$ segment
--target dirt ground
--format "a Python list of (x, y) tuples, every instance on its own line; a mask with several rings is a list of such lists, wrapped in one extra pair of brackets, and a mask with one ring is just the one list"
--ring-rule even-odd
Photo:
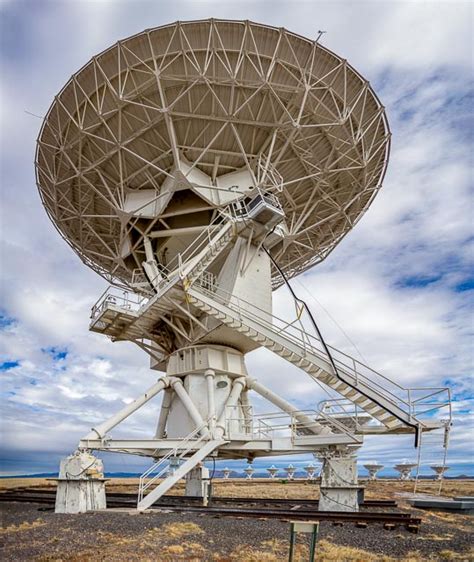
[[(138, 515), (128, 510), (100, 512), (77, 515), (61, 515), (36, 504), (2, 503), (2, 525), (0, 540), (2, 544), (1, 559), (7, 561), (69, 561), (73, 562), (106, 561), (152, 561), (276, 562), (288, 560), (289, 522), (267, 519), (260, 520), (160, 511)], [(351, 524), (336, 527), (327, 522), (321, 522), (317, 561), (406, 562), (449, 560), (474, 561), (474, 552), (472, 545), (473, 517), (451, 513), (419, 511), (406, 507), (423, 520), (418, 535), (411, 534), (401, 527), (393, 531), (384, 530), (381, 524), (373, 524), (362, 530)], [(232, 481), (216, 481), (214, 488), (215, 495), (241, 497), (317, 498), (318, 486), (305, 482), (290, 483), (262, 481)], [(366, 498), (392, 498), (401, 492), (412, 492), (413, 484), (394, 481), (367, 482)], [(474, 495), (474, 481), (445, 481), (445, 495)], [(9, 479), (0, 481), (3, 488), (54, 486), (54, 483), (38, 479)], [(109, 481), (108, 490), (133, 492), (138, 483), (127, 479)], [(297, 560), (307, 560), (308, 553), (307, 541), (298, 539)], [(181, 485), (175, 490), (178, 494), (184, 492)]]

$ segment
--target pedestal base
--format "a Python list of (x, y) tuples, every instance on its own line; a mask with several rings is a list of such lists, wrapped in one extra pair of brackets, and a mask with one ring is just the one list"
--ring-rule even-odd
[(359, 487), (357, 481), (357, 469), (356, 458), (345, 457), (343, 458), (330, 458), (324, 459), (321, 475), (320, 495), (319, 506), (319, 511), (340, 511), (357, 512), (359, 509), (359, 499), (358, 501)]
[(65, 513), (69, 514), (82, 513), (93, 510), (106, 509), (105, 480), (94, 479), (74, 480), (67, 479), (63, 480), (58, 479), (55, 508), (55, 513)]
[(103, 477), (103, 466), (102, 461), (86, 451), (78, 451), (61, 461), (59, 477), (57, 480), (57, 486), (55, 510), (56, 513), (66, 513), (70, 514), (81, 513), (92, 510), (105, 509), (106, 507), (105, 479)]
[(194, 496), (201, 497), (204, 499), (208, 499), (209, 489), (209, 471), (206, 467), (202, 466), (198, 466), (189, 472), (186, 477), (186, 481), (185, 496)]

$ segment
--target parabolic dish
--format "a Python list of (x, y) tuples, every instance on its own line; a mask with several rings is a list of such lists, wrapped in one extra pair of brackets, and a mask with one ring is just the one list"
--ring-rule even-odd
[[(289, 278), (322, 261), (367, 210), (379, 188), (387, 165), (390, 135), (384, 109), (367, 82), (344, 60), (315, 42), (282, 29), (245, 21), (204, 20), (176, 23), (145, 31), (122, 41), (101, 53), (74, 74), (54, 100), (40, 131), (36, 153), (37, 181), (43, 203), (58, 230), (86, 264), (105, 277), (128, 284), (145, 259), (144, 238), (151, 234), (154, 251), (162, 265), (187, 246), (202, 228), (212, 222), (219, 208), (259, 187), (275, 191), (286, 214), (287, 235), (271, 252)], [(282, 281), (274, 271), (274, 287)]]

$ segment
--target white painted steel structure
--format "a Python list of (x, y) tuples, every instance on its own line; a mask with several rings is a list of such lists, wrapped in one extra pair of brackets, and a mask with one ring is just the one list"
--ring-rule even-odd
[[(363, 215), (380, 188), (388, 157), (390, 134), (384, 110), (368, 83), (344, 60), (317, 43), (284, 30), (249, 22), (209, 20), (172, 24), (138, 33), (96, 56), (68, 80), (48, 112), (38, 140), (37, 177), (43, 203), (59, 231), (85, 263), (109, 279), (132, 284), (133, 274), (147, 258), (146, 238), (150, 238), (165, 267), (177, 248), (168, 239), (169, 232), (181, 235), (180, 251), (202, 226), (206, 226), (218, 207), (260, 186), (279, 192), (286, 219), (286, 235), (271, 251), (288, 276), (301, 272), (324, 258)], [(185, 226), (177, 219), (183, 211), (178, 191), (190, 188), (197, 219)], [(275, 270), (272, 279), (276, 286), (283, 281)]]
[[(152, 457), (157, 461), (141, 478), (138, 509), (146, 509), (183, 476), (203, 473), (202, 462), (209, 456), (229, 459), (308, 452), (332, 459), (324, 472), (329, 507), (340, 501), (332, 493), (333, 469), (342, 455), (349, 478), (357, 478), (352, 452), (361, 445), (364, 434), (417, 432), (450, 426), (439, 423), (433, 413), (450, 407), (449, 389), (406, 389), (340, 351), (326, 345), (319, 334), (310, 335), (303, 303), (295, 301), (295, 319), (280, 319), (272, 314), (272, 289), (324, 259), (363, 215), (380, 188), (388, 160), (390, 134), (384, 109), (369, 85), (347, 62), (317, 43), (284, 30), (249, 22), (214, 20), (182, 22), (148, 30), (120, 42), (97, 56), (71, 77), (49, 110), (39, 135), (36, 159), (37, 181), (44, 206), (59, 232), (87, 265), (113, 283), (92, 309), (90, 329), (118, 341), (132, 341), (149, 354), (152, 369), (167, 372), (140, 397), (80, 440), (79, 449), (127, 452)], [(262, 346), (302, 369), (331, 395), (316, 411), (302, 411), (247, 374), (244, 354)], [(111, 439), (109, 432), (160, 393), (163, 397), (154, 435), (141, 439)], [(277, 410), (265, 415), (254, 415), (250, 397), (253, 390)]]

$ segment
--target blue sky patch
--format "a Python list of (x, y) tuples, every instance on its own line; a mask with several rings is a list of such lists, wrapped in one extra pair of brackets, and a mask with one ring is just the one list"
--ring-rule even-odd
[(425, 276), (414, 276), (402, 278), (396, 285), (402, 288), (414, 288), (425, 287), (440, 280), (442, 276), (438, 275), (434, 275), (430, 276), (429, 275)]
[(463, 282), (458, 284), (454, 287), (457, 292), (462, 292), (474, 289), (474, 277), (473, 279), (469, 279)]
[(21, 362), (17, 361), (6, 361), (0, 364), (0, 371), (7, 371), (14, 368), (19, 366)]
[(54, 347), (55, 346), (47, 348), (42, 348), (42, 352), (49, 354), (55, 361), (64, 360), (68, 355), (68, 353), (67, 348), (62, 348)]
[(14, 318), (9, 317), (6, 313), (2, 312), (0, 312), (0, 330), (7, 328), (15, 323), (15, 322)]

